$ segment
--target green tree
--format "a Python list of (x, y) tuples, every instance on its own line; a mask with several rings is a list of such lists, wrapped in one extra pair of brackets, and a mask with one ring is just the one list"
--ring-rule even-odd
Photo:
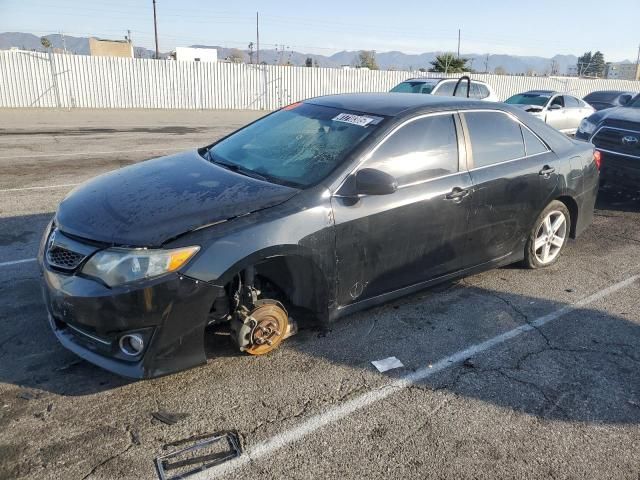
[(506, 75), (507, 73), (506, 69), (505, 68), (501, 66), (498, 66), (494, 68), (494, 73), (497, 75)]
[(593, 55), (590, 51), (580, 56), (577, 62), (578, 76), (603, 77), (606, 64), (603, 53), (597, 50)]
[(42, 46), (46, 49), (47, 49), (51, 48), (51, 44), (50, 40), (45, 37), (41, 37), (40, 42)]
[(431, 72), (457, 73), (468, 72), (469, 70), (466, 64), (468, 60), (463, 58), (457, 58), (453, 53), (446, 53), (444, 54), (438, 55), (434, 61), (430, 62), (432, 66), (429, 70)]
[(578, 57), (577, 64), (578, 76), (583, 76), (588, 75), (591, 67), (592, 61), (592, 52), (588, 51), (590, 52), (585, 52), (582, 56)]
[(361, 50), (358, 55), (357, 66), (367, 68), (371, 70), (378, 70), (378, 66), (375, 59), (375, 51), (371, 51)]
[(591, 68), (590, 72), (591, 76), (599, 77), (603, 77), (606, 65), (605, 61), (604, 56), (601, 51), (596, 51), (593, 55), (591, 61)]
[(313, 67), (313, 59), (311, 57), (307, 57), (305, 61), (305, 66), (308, 67)]

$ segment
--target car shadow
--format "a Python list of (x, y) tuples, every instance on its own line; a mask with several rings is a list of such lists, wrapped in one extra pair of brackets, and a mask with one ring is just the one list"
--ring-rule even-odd
[(640, 185), (636, 191), (628, 189), (623, 189), (610, 185), (606, 185), (600, 188), (596, 204), (596, 209), (601, 211), (634, 212), (640, 212)]
[[(427, 390), (445, 390), (524, 413), (561, 420), (606, 423), (640, 422), (640, 383), (637, 379), (637, 369), (640, 363), (640, 326), (623, 316), (588, 308), (579, 308), (537, 330), (533, 330), (481, 354), (475, 355), (439, 374), (422, 381), (419, 386)], [(563, 308), (566, 304), (539, 298), (494, 291), (460, 284), (450, 284), (423, 291), (395, 302), (347, 317), (335, 323), (327, 330), (304, 328), (284, 346), (320, 361), (372, 373), (371, 360), (394, 356), (399, 357), (406, 367), (377, 375), (394, 379), (547, 314)], [(4, 333), (0, 358), (0, 382), (15, 385), (28, 392), (49, 392), (66, 396), (84, 396), (122, 387), (132, 382), (111, 374), (80, 359), (60, 346), (48, 328), (41, 300), (33, 288), (29, 288), (28, 301), (19, 316), (2, 314), (0, 321)], [(207, 355), (227, 357), (229, 362), (246, 361), (223, 331), (208, 331)], [(528, 308), (527, 318), (521, 313)]]

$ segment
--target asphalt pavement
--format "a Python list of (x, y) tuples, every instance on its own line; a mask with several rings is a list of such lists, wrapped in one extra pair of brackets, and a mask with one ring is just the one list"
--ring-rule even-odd
[[(328, 330), (308, 325), (272, 354), (258, 358), (240, 354), (222, 332), (208, 332), (208, 364), (185, 372), (153, 380), (133, 382), (115, 376), (77, 358), (58, 344), (47, 324), (34, 257), (41, 234), (60, 200), (77, 184), (102, 173), (150, 158), (206, 144), (265, 112), (192, 111), (0, 110), (0, 296), (4, 307), (0, 312), (0, 479), (155, 479), (154, 459), (204, 435), (230, 431), (239, 437), (242, 456), (200, 473), (199, 478), (337, 479), (388, 478), (511, 478), (640, 479), (640, 192), (601, 191), (593, 224), (577, 241), (571, 241), (557, 265), (533, 272), (514, 265), (448, 283), (338, 321)], [(396, 356), (405, 366), (379, 374), (370, 361)]]

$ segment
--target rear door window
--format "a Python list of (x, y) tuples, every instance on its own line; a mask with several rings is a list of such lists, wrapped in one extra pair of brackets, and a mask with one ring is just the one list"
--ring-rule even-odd
[(521, 158), (525, 156), (525, 150), (523, 138), (519, 124), (507, 115), (499, 112), (469, 112), (464, 114), (469, 134), (473, 154), (474, 169), (510, 160)]
[(458, 146), (454, 119), (452, 115), (436, 115), (415, 120), (403, 126), (384, 141), (365, 164), (365, 168), (374, 168), (385, 172), (395, 177), (401, 186), (458, 172)]
[(548, 149), (544, 143), (529, 130), (525, 126), (520, 125), (525, 145), (525, 152), (527, 156), (543, 153), (548, 151)]
[(478, 89), (479, 95), (477, 98), (483, 99), (489, 97), (490, 93), (488, 88), (485, 84), (478, 83), (476, 84)]
[(580, 108), (580, 103), (578, 99), (572, 96), (566, 95), (564, 97), (565, 107), (568, 108)]

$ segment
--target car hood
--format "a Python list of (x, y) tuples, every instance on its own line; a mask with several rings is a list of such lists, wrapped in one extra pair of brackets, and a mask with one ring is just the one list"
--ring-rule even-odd
[(626, 122), (631, 122), (640, 123), (640, 108), (618, 106), (620, 107), (615, 107), (597, 111), (588, 118), (593, 123), (598, 124), (604, 121), (605, 123)]
[(60, 204), (56, 217), (56, 224), (63, 232), (83, 238), (123, 246), (157, 247), (183, 233), (208, 225), (277, 205), (294, 196), (300, 190), (255, 179), (228, 170), (204, 159), (195, 150), (143, 162), (102, 175), (76, 188)]

